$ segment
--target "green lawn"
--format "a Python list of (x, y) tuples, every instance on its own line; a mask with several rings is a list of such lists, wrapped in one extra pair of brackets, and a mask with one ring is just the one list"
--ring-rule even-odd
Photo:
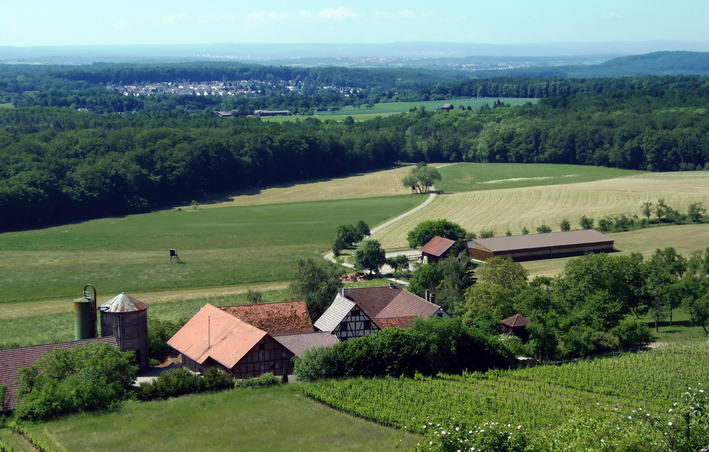
[[(424, 200), (424, 195), (252, 206), (158, 211), (153, 213), (101, 219), (49, 228), (0, 234), (0, 302), (51, 299), (74, 298), (86, 282), (96, 284), (100, 294), (226, 285), (289, 280), (297, 258), (317, 258), (330, 247), (337, 225), (351, 224), (361, 219), (373, 226), (412, 208)], [(177, 249), (185, 264), (169, 264), (168, 251), (171, 247)]]
[(436, 188), (445, 192), (456, 192), (528, 187), (534, 186), (566, 184), (580, 182), (586, 182), (644, 173), (641, 171), (578, 165), (506, 163), (461, 163), (439, 169), (442, 180), (436, 183)]
[(537, 101), (536, 99), (523, 98), (453, 98), (444, 100), (436, 101), (398, 102), (376, 103), (372, 108), (368, 108), (364, 105), (360, 107), (351, 106), (347, 106), (334, 111), (318, 112), (311, 116), (286, 116), (261, 118), (267, 121), (291, 121), (297, 118), (304, 119), (310, 117), (315, 117), (322, 120), (342, 120), (349, 116), (356, 120), (362, 120), (371, 119), (375, 117), (407, 112), (414, 108), (424, 107), (429, 110), (437, 110), (445, 104), (451, 103), (457, 109), (461, 106), (475, 108), (476, 109), (485, 104), (491, 105), (499, 99), (507, 105), (521, 105), (529, 102), (533, 103)]
[(297, 383), (274, 388), (240, 389), (214, 394), (195, 395), (155, 402), (129, 402), (116, 412), (101, 414), (81, 414), (29, 427), (35, 432), (57, 446), (57, 450), (80, 451), (293, 451), (372, 451), (409, 450), (419, 440), (418, 436), (391, 429), (340, 413), (303, 396)]
[(11, 103), (0, 103), (0, 109), (10, 109), (14, 108), (14, 105)]
[(12, 448), (12, 452), (33, 452), (34, 450), (29, 443), (20, 436), (14, 433), (8, 428), (0, 427), (0, 445), (4, 444), (8, 447)]

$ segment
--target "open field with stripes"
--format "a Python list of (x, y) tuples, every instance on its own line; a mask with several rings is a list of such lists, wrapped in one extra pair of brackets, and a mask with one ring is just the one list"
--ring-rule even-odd
[(262, 120), (271, 121), (293, 121), (297, 119), (314, 118), (322, 120), (332, 120), (339, 121), (343, 120), (349, 116), (358, 121), (372, 119), (379, 116), (386, 116), (395, 114), (408, 112), (414, 108), (424, 108), (428, 110), (434, 110), (439, 109), (446, 104), (451, 104), (457, 109), (461, 106), (474, 108), (476, 109), (486, 104), (491, 106), (498, 100), (508, 105), (522, 105), (529, 102), (534, 103), (538, 100), (527, 98), (453, 98), (444, 100), (426, 101), (404, 102), (394, 102), (378, 103), (369, 108), (365, 104), (359, 107), (353, 106), (348, 106), (332, 111), (320, 111), (312, 115), (264, 117)]
[[(406, 246), (406, 233), (423, 220), (445, 218), (458, 223), (469, 231), (477, 233), (483, 230), (493, 230), (497, 236), (504, 235), (507, 230), (518, 235), (525, 226), (532, 232), (541, 224), (547, 224), (554, 230), (559, 230), (559, 222), (566, 217), (578, 228), (578, 219), (583, 215), (597, 219), (612, 214), (640, 215), (643, 201), (655, 202), (661, 197), (673, 208), (683, 211), (693, 202), (700, 202), (709, 207), (709, 172), (688, 172), (683, 173), (661, 173), (645, 174), (581, 183), (453, 193), (441, 195), (426, 208), (376, 233), (375, 237), (387, 248), (401, 248)], [(668, 240), (663, 244), (670, 247), (673, 243)]]

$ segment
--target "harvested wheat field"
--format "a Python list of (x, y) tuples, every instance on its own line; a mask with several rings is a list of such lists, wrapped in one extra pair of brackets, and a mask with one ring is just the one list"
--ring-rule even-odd
[(623, 214), (630, 215), (641, 214), (641, 204), (645, 201), (653, 202), (663, 197), (667, 204), (684, 212), (690, 203), (699, 201), (709, 208), (709, 172), (686, 172), (682, 173), (655, 173), (582, 183), (467, 192), (441, 195), (427, 207), (376, 233), (375, 237), (387, 248), (406, 247), (406, 233), (423, 220), (446, 218), (460, 224), (469, 231), (478, 233), (482, 230), (493, 230), (498, 237), (508, 230), (518, 235), (524, 226), (532, 232), (541, 224), (547, 224), (554, 230), (559, 230), (559, 222), (564, 218), (568, 218), (574, 228), (578, 228), (578, 219), (583, 215), (598, 219), (606, 215)]
[(349, 199), (399, 195), (409, 194), (410, 190), (402, 185), (401, 180), (411, 167), (404, 166), (391, 169), (382, 170), (369, 173), (361, 173), (340, 178), (309, 181), (259, 188), (227, 196), (223, 199), (218, 199), (203, 203), (203, 207), (246, 206), (311, 201)]

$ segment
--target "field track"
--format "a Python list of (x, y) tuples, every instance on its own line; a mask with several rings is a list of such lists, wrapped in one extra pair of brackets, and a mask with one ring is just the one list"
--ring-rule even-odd
[(427, 207), (374, 234), (374, 238), (380, 240), (385, 248), (398, 248), (406, 246), (406, 233), (423, 220), (446, 218), (460, 224), (469, 231), (478, 233), (482, 230), (492, 230), (499, 236), (509, 229), (515, 235), (525, 226), (531, 231), (543, 223), (551, 226), (553, 230), (559, 230), (558, 224), (564, 218), (568, 218), (574, 227), (578, 227), (578, 220), (583, 214), (598, 219), (606, 215), (621, 214), (640, 214), (641, 204), (645, 201), (653, 202), (662, 197), (669, 205), (684, 212), (691, 202), (700, 202), (709, 207), (709, 172), (655, 173), (582, 183), (467, 192), (441, 195)]

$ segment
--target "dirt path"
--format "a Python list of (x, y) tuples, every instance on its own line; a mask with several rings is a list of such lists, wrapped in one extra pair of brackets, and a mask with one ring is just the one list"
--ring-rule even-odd
[[(249, 290), (268, 291), (284, 289), (290, 285), (288, 281), (267, 283), (229, 286), (210, 287), (178, 290), (143, 292), (131, 292), (130, 295), (149, 304), (161, 303), (212, 297), (243, 294)], [(7, 319), (36, 316), (58, 313), (71, 312), (70, 298), (60, 299), (60, 300), (17, 302), (0, 304), (0, 319)], [(99, 303), (112, 297), (118, 294), (99, 294)]]

